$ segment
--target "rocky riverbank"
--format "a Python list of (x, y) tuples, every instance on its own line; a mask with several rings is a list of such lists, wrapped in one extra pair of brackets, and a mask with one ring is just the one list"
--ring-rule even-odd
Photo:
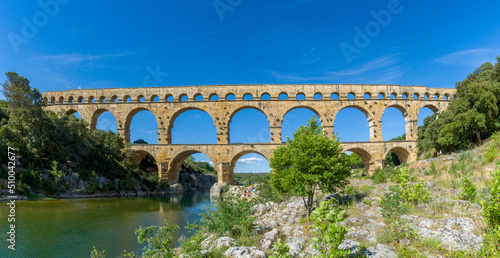
[[(38, 192), (30, 190), (29, 195), (17, 195), (17, 200), (23, 200), (45, 198), (72, 199), (87, 198), (110, 198), (133, 197), (156, 196), (178, 194), (188, 191), (195, 191), (209, 189), (218, 181), (214, 175), (197, 173), (189, 173), (185, 172), (180, 174), (180, 182), (173, 185), (166, 185), (163, 187), (149, 188), (137, 182), (132, 188), (126, 189), (119, 185), (122, 183), (119, 179), (112, 180), (98, 176), (92, 181), (80, 179), (78, 174), (74, 173), (61, 177), (61, 181), (55, 193), (50, 194), (46, 191)], [(1, 181), (2, 187), (0, 201), (5, 201), (12, 200), (6, 186), (6, 182)]]

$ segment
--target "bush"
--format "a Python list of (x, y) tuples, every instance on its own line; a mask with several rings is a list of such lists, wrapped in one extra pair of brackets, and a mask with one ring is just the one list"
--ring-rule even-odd
[[(174, 257), (174, 251), (172, 247), (170, 247), (173, 242), (173, 232), (179, 229), (179, 225), (171, 225), (165, 220), (164, 226), (152, 226), (144, 228), (141, 225), (136, 231), (136, 233), (139, 244), (148, 243), (144, 248), (143, 257)], [(155, 229), (157, 232), (155, 233)]]
[(188, 229), (214, 233), (218, 235), (223, 235), (227, 233), (230, 237), (237, 238), (253, 235), (253, 223), (255, 219), (252, 215), (252, 206), (254, 205), (254, 201), (243, 199), (234, 199), (231, 197), (225, 197), (224, 199), (220, 198), (212, 205), (204, 207), (199, 221), (187, 226)]
[(491, 145), (487, 150), (485, 156), (485, 161), (488, 163), (494, 160), (495, 157), (497, 157), (498, 153), (497, 147), (495, 145)]
[(430, 197), (430, 191), (426, 188), (424, 186), (424, 182), (422, 181), (418, 183), (410, 186), (407, 183), (403, 185), (402, 197), (405, 201), (413, 205), (415, 205), (421, 202), (427, 201)]
[(271, 258), (284, 258), (293, 257), (291, 256), (286, 254), (289, 252), (289, 248), (287, 244), (280, 239), (282, 238), (278, 238), (276, 243), (273, 246), (274, 250), (273, 254), (268, 257)]
[(387, 177), (385, 175), (383, 170), (379, 168), (377, 168), (374, 172), (373, 176), (372, 174), (372, 179), (374, 184), (378, 184), (385, 183), (387, 181)]
[(383, 195), (380, 205), (382, 210), (381, 211), (383, 218), (389, 221), (399, 220), (400, 216), (409, 212), (409, 206), (404, 203), (400, 194), (402, 190), (398, 187), (394, 187), (390, 190), (394, 190), (392, 192), (386, 193)]
[(493, 179), (489, 186), (491, 196), (485, 201), (481, 201), (481, 205), (483, 209), (483, 215), (487, 223), (490, 228), (500, 227), (500, 170), (495, 171), (497, 172), (492, 172)]
[(462, 179), (462, 192), (460, 198), (463, 200), (471, 201), (473, 202), (475, 201), (477, 196), (476, 187), (469, 178), (470, 177), (466, 176)]
[(336, 207), (331, 207), (331, 201), (325, 201), (320, 203), (318, 207), (311, 213), (311, 219), (314, 224), (315, 231), (313, 231), (315, 237), (311, 240), (313, 243), (313, 247), (322, 253), (322, 257), (342, 257), (347, 255), (351, 252), (348, 250), (339, 250), (338, 247), (345, 239), (345, 235), (348, 231), (346, 227), (339, 224), (345, 219), (346, 211)]
[(275, 202), (280, 203), (289, 199), (289, 197), (293, 195), (293, 193), (283, 194), (278, 191), (270, 184), (269, 180), (266, 180), (256, 186), (256, 191), (260, 192), (259, 193), (259, 202), (263, 203), (270, 202)]

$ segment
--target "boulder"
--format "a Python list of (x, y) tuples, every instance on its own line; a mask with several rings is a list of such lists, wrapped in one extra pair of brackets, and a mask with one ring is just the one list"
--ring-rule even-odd
[(224, 252), (224, 256), (229, 257), (250, 258), (261, 258), (268, 257), (266, 253), (256, 247), (231, 247)]

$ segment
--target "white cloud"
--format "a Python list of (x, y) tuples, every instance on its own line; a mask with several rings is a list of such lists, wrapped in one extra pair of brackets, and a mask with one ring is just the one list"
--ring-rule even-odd
[(97, 55), (93, 54), (83, 54), (73, 53), (69, 54), (63, 53), (64, 54), (48, 55), (44, 55), (35, 57), (35, 59), (44, 61), (55, 62), (59, 64), (68, 66), (73, 65), (92, 64), (96, 64), (98, 61), (111, 58), (116, 58), (129, 55), (128, 53), (108, 54)]
[(264, 160), (263, 158), (253, 157), (248, 157), (250, 158), (245, 158), (238, 160), (237, 164), (238, 163), (249, 164), (259, 164), (257, 163)]
[(282, 73), (275, 71), (268, 71), (272, 76), (279, 80), (299, 83), (309, 81), (318, 81), (331, 82), (346, 81), (354, 83), (356, 82), (367, 83), (376, 83), (387, 84), (396, 83), (409, 69), (409, 67), (401, 64), (400, 65), (399, 54), (394, 54), (387, 56), (383, 56), (376, 58), (358, 66), (346, 69), (335, 71), (327, 71), (320, 75), (306, 76), (298, 74)]
[(475, 49), (471, 49), (452, 53), (448, 54), (436, 59), (435, 62), (443, 64), (454, 65), (463, 65), (473, 67), (477, 67), (488, 61), (491, 62), (495, 61), (495, 57), (500, 54), (500, 49), (477, 48)]

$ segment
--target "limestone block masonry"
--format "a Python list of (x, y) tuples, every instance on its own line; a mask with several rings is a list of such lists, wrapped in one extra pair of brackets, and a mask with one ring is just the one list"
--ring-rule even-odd
[[(151, 154), (158, 163), (160, 180), (167, 180), (172, 184), (177, 182), (181, 165), (186, 158), (195, 153), (204, 153), (214, 162), (219, 182), (233, 182), (233, 171), (237, 160), (243, 155), (249, 153), (258, 153), (270, 160), (274, 149), (281, 144), (281, 124), (286, 114), (295, 108), (305, 108), (314, 112), (319, 118), (328, 136), (334, 135), (334, 121), (338, 112), (346, 108), (356, 108), (365, 114), (369, 124), (370, 142), (351, 142), (342, 144), (345, 151), (351, 151), (360, 155), (368, 171), (373, 171), (377, 166), (382, 166), (384, 158), (389, 151), (394, 151), (401, 160), (414, 161), (416, 157), (417, 121), (418, 113), (423, 106), (429, 108), (438, 115), (447, 108), (456, 93), (456, 89), (440, 88), (428, 88), (424, 86), (331, 84), (267, 84), (265, 85), (223, 85), (94, 89), (58, 91), (47, 91), (43, 93), (44, 109), (60, 114), (70, 114), (78, 112), (84, 121), (88, 122), (90, 129), (95, 129), (98, 117), (104, 112), (110, 111), (116, 119), (119, 135), (130, 143), (130, 124), (135, 114), (144, 110), (149, 110), (155, 115), (158, 126), (159, 144), (135, 144), (131, 147), (138, 152), (139, 158), (134, 162), (139, 162), (146, 154)], [(211, 116), (217, 129), (217, 144), (172, 144), (171, 132), (175, 119), (183, 112), (194, 109), (204, 111)], [(271, 143), (238, 144), (230, 143), (229, 125), (233, 116), (238, 112), (248, 108), (257, 109), (266, 115), (270, 125)], [(392, 142), (382, 140), (382, 116), (387, 107), (394, 107), (401, 111), (405, 119), (406, 141)], [(304, 95), (303, 99), (297, 100), (296, 97)]]

